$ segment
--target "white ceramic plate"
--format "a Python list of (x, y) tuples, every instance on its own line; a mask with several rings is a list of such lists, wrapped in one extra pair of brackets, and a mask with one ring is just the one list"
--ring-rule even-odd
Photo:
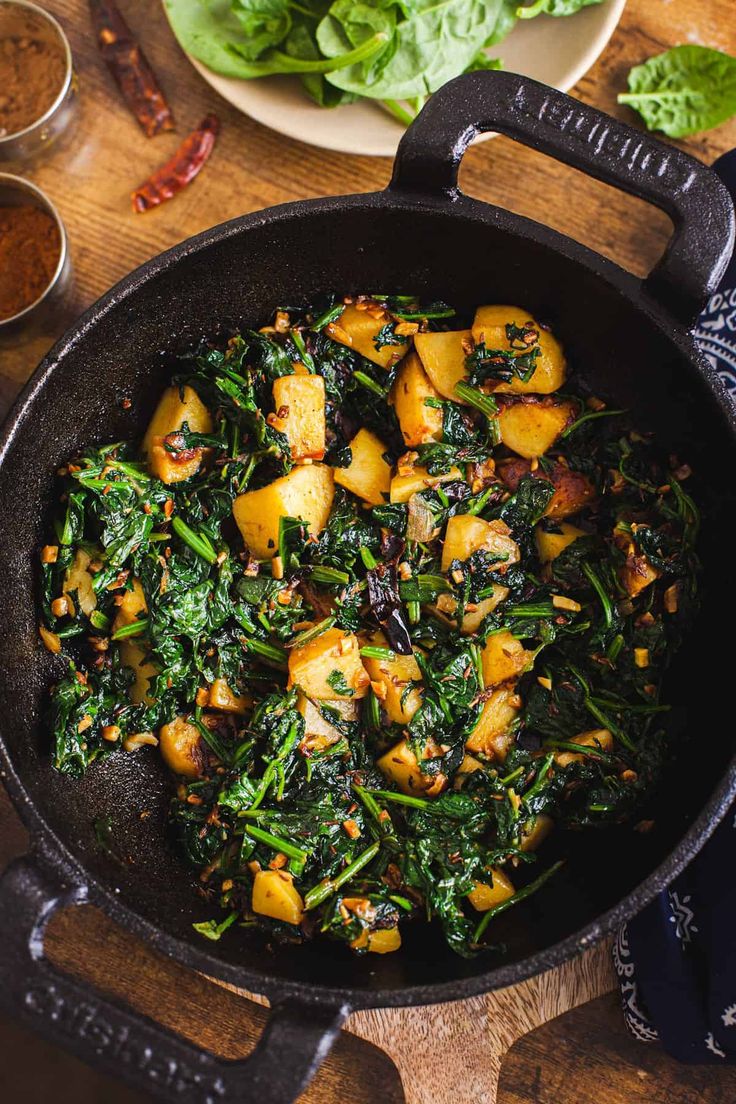
[[(276, 76), (254, 80), (239, 80), (218, 75), (190, 56), (190, 61), (206, 81), (233, 106), (257, 121), (284, 135), (330, 150), (351, 154), (393, 157), (404, 128), (378, 104), (365, 100), (331, 109), (320, 108), (308, 98), (297, 78)], [(626, 0), (606, 0), (603, 4), (586, 7), (572, 17), (558, 18), (540, 16), (530, 21), (519, 21), (507, 39), (488, 53), (502, 59), (506, 70), (526, 75), (564, 91), (576, 84), (598, 58), (608, 42), (621, 16)]]

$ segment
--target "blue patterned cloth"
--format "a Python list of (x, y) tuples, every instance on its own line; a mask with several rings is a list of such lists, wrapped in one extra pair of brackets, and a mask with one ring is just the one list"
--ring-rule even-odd
[[(736, 810), (734, 806), (695, 860), (655, 901), (621, 929), (613, 952), (625, 1017), (629, 1030), (642, 1042), (660, 1041), (669, 1054), (686, 1063), (736, 1063)], [(718, 291), (711, 297), (694, 333), (702, 349), (720, 373), (736, 403), (736, 253)], [(713, 165), (736, 199), (736, 149)]]

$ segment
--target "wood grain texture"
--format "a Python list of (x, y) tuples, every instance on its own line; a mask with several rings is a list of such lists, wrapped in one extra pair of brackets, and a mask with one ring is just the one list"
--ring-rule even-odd
[[(197, 77), (171, 37), (158, 0), (119, 0), (127, 19), (140, 38), (175, 111), (179, 131), (147, 142), (126, 110), (92, 40), (85, 0), (46, 0), (69, 32), (80, 82), (80, 112), (76, 129), (43, 161), (25, 170), (58, 204), (69, 231), (77, 281), (65, 313), (68, 321), (131, 269), (171, 245), (211, 225), (269, 205), (303, 197), (373, 190), (387, 185), (389, 161), (329, 154), (280, 136), (237, 114)], [(346, 1034), (303, 1099), (318, 1104), (377, 1099), (386, 1104), (403, 1099), (398, 1075), (408, 1104), (493, 1104), (500, 1071), (499, 1104), (636, 1104), (723, 1104), (736, 1098), (736, 1075), (720, 1070), (683, 1070), (655, 1048), (643, 1048), (628, 1038), (611, 998), (585, 1004), (614, 985), (606, 945), (553, 972), (489, 997), (431, 1008), (364, 1012), (350, 1017)], [(460, 178), (468, 193), (539, 220), (595, 248), (639, 275), (646, 273), (662, 253), (670, 231), (667, 218), (642, 203), (502, 138), (469, 150)], [(225, 1055), (244, 1054), (257, 1036), (265, 1013), (254, 1004), (180, 968), (135, 941), (88, 908), (57, 917), (49, 934), (50, 953), (64, 966)], [(635, 117), (615, 103), (630, 66), (676, 43), (699, 42), (736, 52), (735, 0), (629, 0), (621, 25), (600, 61), (574, 91), (580, 98), (632, 122)], [(85, 1072), (76, 1062), (39, 1043), (36, 1051), (24, 1033), (0, 1022), (0, 1051), (11, 1059), (0, 1064), (0, 1100), (47, 1100), (128, 1104), (139, 1097)], [(129, 192), (172, 153), (181, 137), (213, 109), (223, 122), (221, 136), (212, 159), (196, 182), (173, 202), (143, 216), (132, 213)], [(0, 411), (4, 411), (62, 327), (59, 321), (46, 332), (0, 351)], [(736, 122), (682, 144), (707, 163), (736, 144)], [(0, 793), (0, 863), (24, 849), (24, 835), (4, 795)], [(49, 1066), (40, 1065), (25, 1073), (31, 1054), (45, 1055)]]

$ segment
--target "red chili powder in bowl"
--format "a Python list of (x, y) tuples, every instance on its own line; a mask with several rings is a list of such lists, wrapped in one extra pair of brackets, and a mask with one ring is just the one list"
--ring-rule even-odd
[(41, 296), (53, 279), (59, 260), (61, 249), (61, 236), (56, 221), (45, 211), (33, 205), (0, 206), (0, 321), (6, 320), (19, 313)]

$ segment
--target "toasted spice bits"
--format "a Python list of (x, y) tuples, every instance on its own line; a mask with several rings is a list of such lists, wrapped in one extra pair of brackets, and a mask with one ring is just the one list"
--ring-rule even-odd
[(147, 137), (175, 129), (171, 110), (165, 99), (154, 74), (140, 46), (135, 39), (113, 0), (90, 0), (90, 11), (101, 54), (117, 83), (123, 96)]
[[(171, 775), (170, 834), (213, 912), (194, 929), (208, 939), (238, 939), (240, 926), (257, 927), (269, 943), (330, 939), (359, 954), (396, 952), (410, 923), (432, 920), (454, 952), (467, 957), (499, 946), (495, 917), (539, 891), (558, 869), (543, 841), (554, 827), (579, 831), (642, 822), (652, 786), (672, 754), (663, 676), (697, 606), (697, 507), (676, 476), (683, 461), (661, 456), (653, 439), (630, 431), (620, 412), (587, 406), (566, 374), (564, 353), (546, 329), (515, 307), (483, 305), (448, 329), (452, 308), (407, 296), (323, 295), (315, 305), (282, 304), (262, 326), (200, 347), (180, 360), (142, 439), (86, 448), (59, 471), (59, 511), (38, 556), (42, 582), (41, 647), (55, 652), (51, 720), (54, 766), (77, 778), (104, 756), (160, 757)], [(495, 422), (513, 409), (513, 433)], [(574, 832), (558, 833), (562, 852)], [(625, 849), (623, 831), (610, 846)]]
[(172, 158), (152, 174), (150, 178), (138, 187), (131, 195), (134, 212), (143, 213), (171, 199), (197, 176), (212, 153), (219, 130), (219, 122), (215, 114), (208, 114), (202, 122), (182, 143)]
[(12, 135), (24, 130), (42, 117), (53, 104), (63, 85), (66, 68), (66, 60), (60, 45), (43, 39), (38, 28), (34, 29), (37, 17), (29, 12), (27, 34), (0, 37), (0, 137)]
[(13, 317), (37, 300), (50, 284), (58, 265), (61, 247), (60, 233), (55, 220), (45, 211), (30, 205), (0, 207), (0, 321)]

